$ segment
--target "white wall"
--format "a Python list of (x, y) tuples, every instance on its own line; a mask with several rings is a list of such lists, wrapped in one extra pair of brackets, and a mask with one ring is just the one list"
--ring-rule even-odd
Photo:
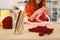
[(23, 0), (0, 0), (0, 9), (10, 9), (19, 1), (25, 1)]

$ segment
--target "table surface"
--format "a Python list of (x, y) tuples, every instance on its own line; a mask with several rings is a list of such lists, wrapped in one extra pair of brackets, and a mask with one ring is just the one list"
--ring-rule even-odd
[[(25, 23), (23, 29), (22, 34), (18, 35), (14, 34), (14, 28), (12, 29), (4, 29), (0, 28), (0, 39), (6, 40), (4, 39), (9, 40), (7, 39), (14, 40), (12, 39), (17, 40), (17, 39), (20, 40), (55, 40), (60, 39), (60, 23), (52, 22), (50, 23), (35, 23), (29, 24)], [(45, 25), (50, 28), (54, 28), (54, 30), (52, 34), (48, 35), (47, 34), (43, 36), (39, 36), (38, 33), (33, 33), (28, 31), (29, 28), (32, 28), (38, 26), (39, 25), (44, 26)]]

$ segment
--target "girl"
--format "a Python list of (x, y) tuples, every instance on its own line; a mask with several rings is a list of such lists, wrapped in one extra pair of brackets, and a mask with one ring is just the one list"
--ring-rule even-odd
[(46, 8), (46, 0), (29, 0), (29, 1), (26, 6), (26, 10), (28, 18), (28, 21), (32, 22), (36, 22), (45, 21), (49, 21), (48, 17), (44, 18), (46, 15), (44, 14), (49, 12), (48, 11), (47, 12), (48, 8)]
[[(37, 5), (38, 3), (39, 8), (41, 8), (43, 7), (47, 9), (48, 10), (45, 10), (42, 14), (37, 16), (36, 19), (36, 20), (40, 22), (41, 21), (50, 21), (50, 18), (48, 16), (49, 10), (46, 6), (46, 0), (36, 0)], [(40, 9), (42, 10), (44, 9)]]

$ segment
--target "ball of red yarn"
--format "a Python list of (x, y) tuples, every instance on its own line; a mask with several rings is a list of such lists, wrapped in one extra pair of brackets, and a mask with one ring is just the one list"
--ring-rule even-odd
[(3, 22), (3, 28), (6, 29), (12, 29), (12, 17), (11, 16), (7, 16), (7, 17), (3, 19), (2, 24)]
[(29, 29), (30, 32), (34, 32), (39, 33), (39, 36), (44, 36), (46, 34), (50, 35), (53, 31), (55, 29), (51, 28), (47, 28), (47, 26), (39, 26)]

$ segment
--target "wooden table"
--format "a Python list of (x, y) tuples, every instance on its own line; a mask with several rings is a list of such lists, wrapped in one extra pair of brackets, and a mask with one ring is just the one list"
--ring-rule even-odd
[[(22, 34), (18, 35), (15, 35), (14, 32), (14, 28), (12, 29), (4, 29), (0, 28), (0, 40), (9, 40), (7, 39), (12, 40), (60, 40), (60, 23), (52, 22), (50, 23), (38, 23), (26, 24), (28, 23), (24, 24), (24, 25), (23, 29)], [(38, 33), (33, 33), (28, 31), (29, 28), (32, 28), (38, 26), (36, 25), (40, 25), (44, 26), (45, 25), (49, 27), (50, 28), (54, 28), (54, 30), (52, 34), (48, 35), (47, 34), (43, 36), (39, 36)]]

